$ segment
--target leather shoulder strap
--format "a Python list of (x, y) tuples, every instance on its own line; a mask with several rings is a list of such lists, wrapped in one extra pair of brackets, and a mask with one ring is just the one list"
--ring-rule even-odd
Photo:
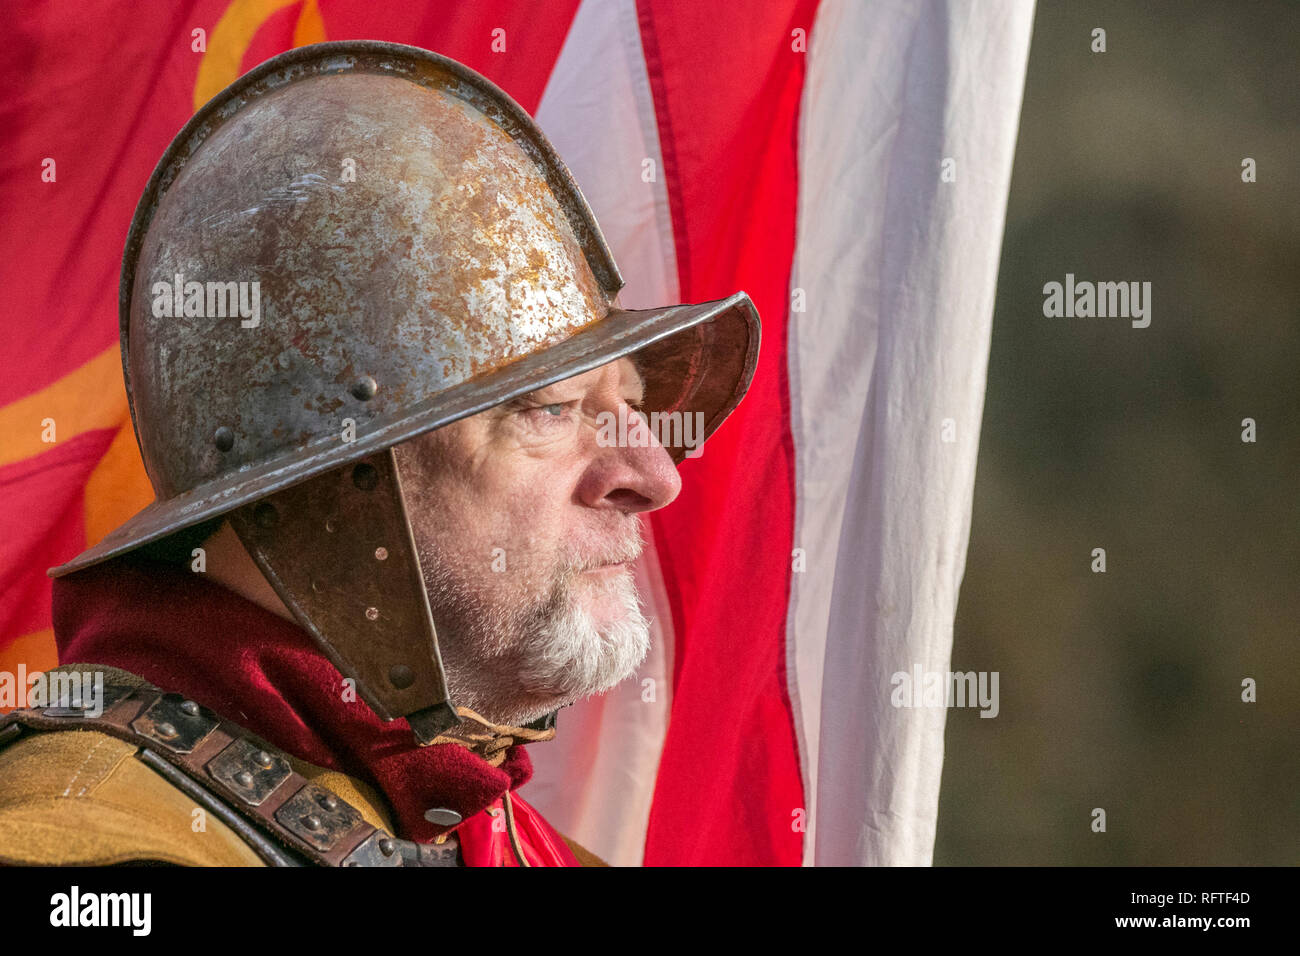
[(90, 730), (58, 733), (28, 733), (0, 750), (0, 866), (101, 866), (143, 864), (237, 867), (266, 865), (238, 834), (138, 759), (138, 748), (123, 740)]
[[(459, 855), (454, 833), (441, 845), (415, 844), (395, 837), (365, 821), (361, 812), (325, 787), (306, 779), (293, 769), (286, 755), (192, 700), (163, 691), (125, 672), (83, 665), (46, 672), (46, 676), (103, 673), (102, 690), (83, 698), (50, 692), (50, 706), (21, 709), (0, 717), (0, 747), (24, 734), (92, 729), (138, 746), (138, 758), (237, 833), (262, 860), (271, 866), (458, 866)], [(63, 688), (80, 687), (83, 682), (66, 681)]]

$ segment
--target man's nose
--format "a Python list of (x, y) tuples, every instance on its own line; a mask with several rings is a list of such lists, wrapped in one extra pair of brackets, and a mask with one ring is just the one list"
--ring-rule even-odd
[(667, 450), (661, 445), (643, 417), (628, 411), (625, 437), (620, 429), (620, 441), (609, 447), (596, 443), (592, 460), (578, 487), (578, 496), (588, 507), (615, 508), (626, 513), (651, 511), (667, 505), (677, 497), (682, 486), (677, 468)]

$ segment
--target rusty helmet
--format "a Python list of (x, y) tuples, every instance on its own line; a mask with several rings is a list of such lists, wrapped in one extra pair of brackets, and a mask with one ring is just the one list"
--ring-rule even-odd
[(623, 310), (616, 298), (623, 281), (585, 198), (537, 125), (502, 89), (456, 61), (410, 46), (357, 40), (304, 46), (268, 60), (233, 83), (194, 115), (162, 156), (139, 203), (126, 242), (119, 301), (123, 369), (137, 441), (157, 500), (52, 576), (72, 573), (222, 516), (227, 517), (283, 601), (380, 718), (405, 718), (425, 743), (455, 722), (392, 447), (428, 431), (635, 352), (646, 383), (646, 411), (702, 413), (706, 438), (729, 415), (746, 391), (757, 361), (760, 320), (748, 296), (644, 310)]

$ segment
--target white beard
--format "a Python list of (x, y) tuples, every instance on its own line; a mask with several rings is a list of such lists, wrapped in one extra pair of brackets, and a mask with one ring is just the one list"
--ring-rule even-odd
[[(650, 633), (630, 569), (625, 569), (599, 586), (615, 596), (624, 613), (616, 620), (599, 627), (577, 600), (572, 588), (565, 586), (561, 612), (525, 634), (516, 647), (520, 660), (517, 683), (526, 696), (560, 695), (562, 706), (608, 690), (632, 674), (648, 654)], [(535, 719), (556, 708), (552, 705), (526, 719)]]
[[(422, 554), (430, 602), (439, 630), (439, 640), (452, 704), (468, 707), (493, 723), (517, 726), (529, 723), (559, 708), (608, 690), (634, 673), (649, 652), (650, 632), (630, 567), (598, 580), (579, 579), (579, 572), (567, 567), (558, 577), (546, 602), (521, 611), (485, 606), (452, 579), (445, 566), (427, 561), (434, 556)], [(614, 597), (623, 612), (616, 620), (598, 625), (580, 600), (579, 587)]]

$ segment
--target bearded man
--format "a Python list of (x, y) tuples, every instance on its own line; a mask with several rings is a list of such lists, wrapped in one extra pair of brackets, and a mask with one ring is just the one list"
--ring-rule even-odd
[[(68, 699), (43, 699), (0, 720), (0, 863), (244, 865), (571, 865), (597, 862), (513, 793), (532, 773), (524, 745), (554, 736), (557, 710), (631, 676), (650, 641), (630, 570), (642, 550), (640, 514), (669, 504), (681, 488), (676, 466), (689, 450), (661, 442), (654, 423), (694, 414), (711, 434), (742, 398), (757, 362), (758, 316), (744, 292), (710, 303), (633, 311), (617, 305), (622, 280), (583, 196), (530, 117), (500, 90), (460, 64), (415, 48), (367, 41), (308, 46), (269, 60), (218, 95), (177, 135), (146, 188), (127, 239), (121, 297), (123, 367), (137, 436), (158, 500), (87, 552), (55, 571), (54, 620)], [(610, 417), (630, 420), (623, 443), (605, 440)]]

